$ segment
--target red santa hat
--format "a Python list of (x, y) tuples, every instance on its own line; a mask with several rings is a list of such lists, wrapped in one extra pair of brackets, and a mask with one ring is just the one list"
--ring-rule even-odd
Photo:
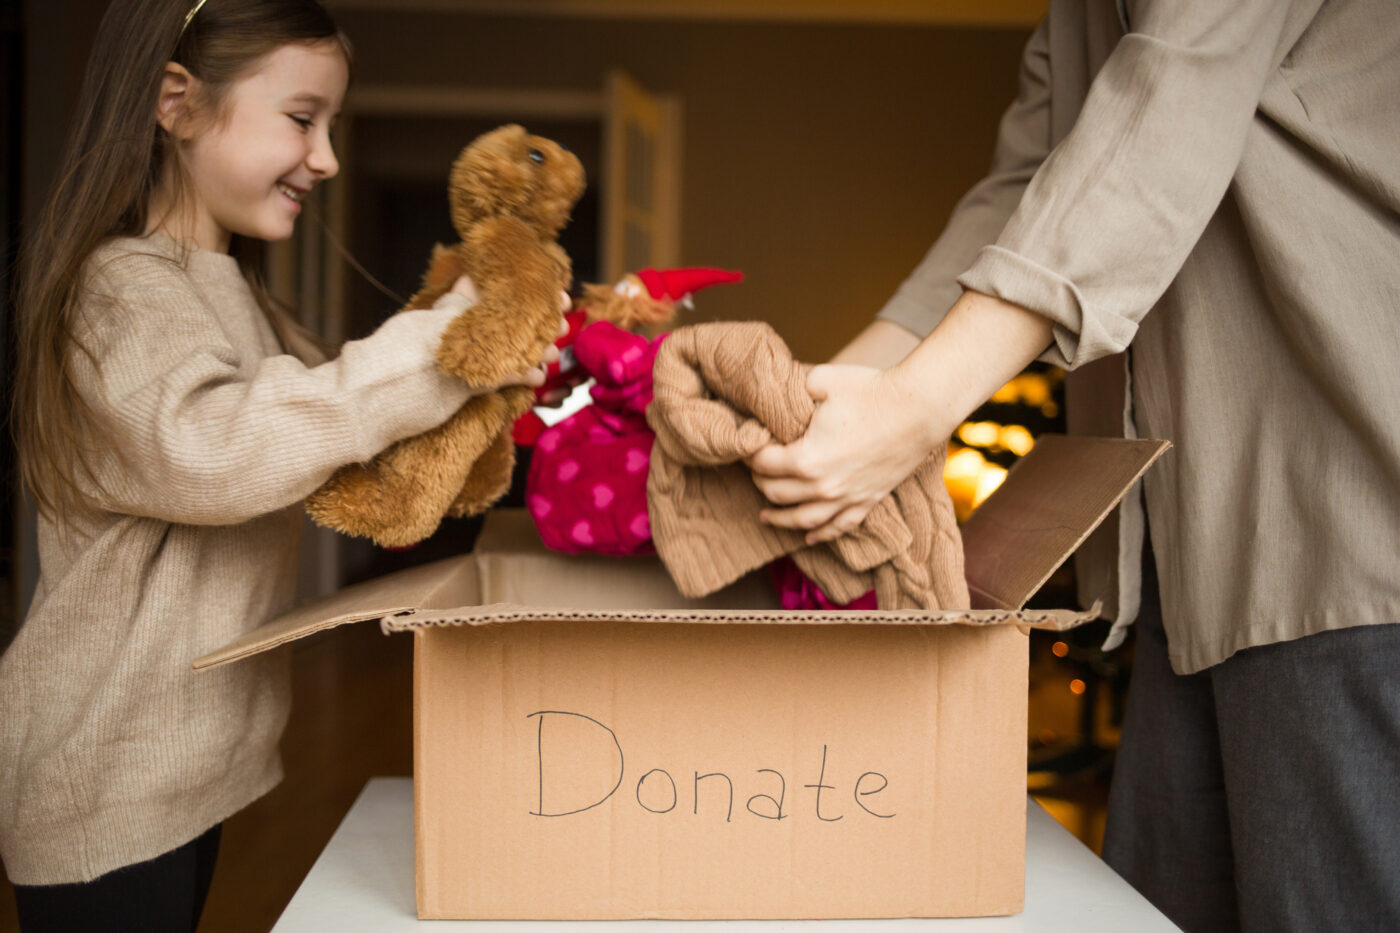
[(640, 270), (636, 275), (646, 287), (651, 297), (656, 300), (669, 299), (679, 301), (699, 290), (712, 285), (734, 283), (743, 280), (742, 272), (705, 267), (657, 270), (650, 268)]

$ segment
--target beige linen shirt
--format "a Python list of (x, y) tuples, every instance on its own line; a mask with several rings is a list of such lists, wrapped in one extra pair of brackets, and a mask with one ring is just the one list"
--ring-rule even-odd
[[(1052, 319), (1055, 339), (1045, 358), (1071, 369), (1071, 427), (1114, 427), (1173, 441), (1174, 449), (1146, 476), (1144, 488), (1173, 666), (1178, 672), (1200, 671), (1242, 649), (1338, 628), (1400, 621), (1400, 5), (1388, 0), (1097, 2), (1054, 0), (1023, 55), (1020, 94), (1003, 118), (991, 172), (959, 204), (945, 231), (880, 315), (917, 333), (928, 333), (966, 286), (1014, 302)], [(1081, 579), (1102, 585), (1115, 563), (1120, 579), (1120, 625), (1135, 614), (1141, 522), (1128, 508), (1118, 530), (1118, 556), (1101, 551), (1081, 563)], [(1124, 350), (1131, 345), (1130, 418), (1124, 419)]]
[(466, 400), (466, 388), (438, 372), (432, 355), (454, 308), (396, 314), (367, 339), (347, 343), (337, 360), (312, 367), (283, 352), (232, 257), (195, 249), (182, 264), (171, 240), (114, 240), (94, 256), (80, 316), (81, 337), (101, 366), (74, 352), (75, 381), (124, 456), (100, 453), (95, 465), (105, 488), (95, 513), (61, 526), (40, 517), (40, 582), (25, 622), (0, 663), (0, 855), (14, 884), (76, 883), (172, 850), (259, 797), (282, 777), (276, 748), (289, 708), (286, 656), (270, 655), (197, 675), (189, 663), (287, 608), (293, 596), (302, 498), (344, 463), (368, 459), (393, 441), (440, 424)]

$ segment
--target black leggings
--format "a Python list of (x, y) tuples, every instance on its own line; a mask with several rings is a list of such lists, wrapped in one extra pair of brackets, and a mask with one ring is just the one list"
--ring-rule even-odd
[(195, 933), (212, 878), (220, 840), (221, 826), (217, 825), (198, 838), (151, 860), (114, 870), (86, 883), (14, 887), (21, 933), (85, 933), (89, 931), (123, 933)]

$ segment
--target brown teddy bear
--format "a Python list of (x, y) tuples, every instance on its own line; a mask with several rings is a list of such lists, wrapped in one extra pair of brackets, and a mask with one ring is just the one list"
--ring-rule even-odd
[[(475, 283), (480, 300), (448, 324), (437, 352), (438, 367), (476, 388), (492, 387), (535, 366), (561, 329), (561, 293), (570, 287), (571, 261), (555, 240), (585, 186), (584, 172), (578, 158), (551, 140), (529, 134), (517, 125), (506, 125), (481, 136), (465, 148), (451, 169), (449, 192), (452, 220), (462, 242), (435, 248), (422, 286), (403, 310), (428, 308), (464, 274)], [(534, 392), (527, 386), (513, 386), (471, 398), (452, 418), (434, 430), (398, 442), (367, 463), (344, 466), (306, 500), (305, 507), (315, 522), (346, 534), (369, 537), (382, 546), (407, 546), (430, 536), (445, 515), (459, 517), (482, 512), (508, 490), (514, 461), (511, 425), (534, 404)]]

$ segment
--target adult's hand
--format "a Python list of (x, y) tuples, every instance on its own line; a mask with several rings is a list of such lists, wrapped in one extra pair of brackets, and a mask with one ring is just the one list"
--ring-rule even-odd
[(896, 366), (886, 371), (834, 365), (816, 367), (809, 375), (808, 390), (819, 403), (806, 435), (790, 445), (768, 445), (748, 461), (759, 489), (778, 508), (764, 510), (759, 518), (775, 526), (807, 531), (808, 543), (825, 542), (855, 529), (877, 502), (908, 476), (971, 411), (1049, 346), (1051, 321), (1020, 306), (969, 290), (954, 305), (936, 329)]
[(815, 366), (807, 380), (808, 391), (819, 404), (805, 436), (790, 445), (771, 444), (754, 454), (749, 462), (756, 484), (770, 502), (783, 508), (764, 510), (759, 518), (777, 527), (810, 531), (808, 543), (826, 541), (856, 529), (871, 509), (918, 466), (940, 441), (930, 420), (922, 416), (922, 402), (901, 385), (891, 372), (853, 365)]

